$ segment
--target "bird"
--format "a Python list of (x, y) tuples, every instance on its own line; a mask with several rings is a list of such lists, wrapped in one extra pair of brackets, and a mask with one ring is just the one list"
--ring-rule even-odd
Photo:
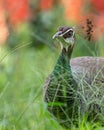
[(57, 122), (62, 126), (66, 128), (71, 128), (72, 126), (77, 124), (79, 119), (85, 117), (83, 116), (88, 115), (88, 120), (93, 122), (99, 120), (100, 117), (104, 125), (104, 72), (104, 57), (99, 57), (85, 56), (72, 58), (71, 56), (76, 42), (76, 27), (63, 26), (59, 27), (58, 31), (53, 35), (53, 39), (57, 39), (61, 46), (61, 51), (57, 61), (51, 73), (47, 78), (44, 87), (44, 91), (43, 95), (44, 101), (47, 105), (48, 110)]

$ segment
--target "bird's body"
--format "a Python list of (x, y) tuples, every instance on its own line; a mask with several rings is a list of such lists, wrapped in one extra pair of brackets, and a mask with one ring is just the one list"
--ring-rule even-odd
[[(91, 85), (91, 84), (94, 80), (95, 83), (95, 79), (97, 82), (97, 80), (101, 80), (99, 82), (103, 81), (101, 82), (104, 83), (104, 58), (102, 57), (93, 57), (85, 56), (87, 57), (82, 57), (72, 58), (70, 62), (71, 67), (73, 75), (73, 76), (76, 80), (76, 81), (80, 82), (79, 79), (81, 79), (83, 78), (87, 83)], [(80, 75), (82, 77), (80, 78), (79, 77)], [(76, 78), (78, 77), (78, 81)]]
[[(73, 49), (74, 46), (73, 41), (74, 37), (74, 33), (72, 33), (73, 30), (68, 27), (69, 28), (64, 27), (64, 28), (59, 29), (59, 32), (53, 37), (61, 37), (69, 39), (67, 37), (67, 36), (71, 37), (73, 43), (66, 46), (63, 46), (61, 53), (55, 66), (52, 72), (46, 81), (44, 91), (44, 99), (47, 104), (48, 108), (48, 109), (56, 118), (60, 124), (68, 128), (72, 127), (70, 126), (72, 125), (78, 121), (78, 118), (82, 117), (87, 114), (90, 114), (91, 120), (94, 120), (98, 119), (96, 115), (100, 115), (104, 116), (104, 58), (96, 57), (82, 57), (72, 58), (71, 60), (71, 56)], [(70, 34), (65, 35), (65, 31)]]
[(64, 126), (68, 126), (69, 127), (72, 122), (73, 114), (75, 110), (75, 101), (76, 95), (75, 90), (77, 89), (77, 85), (72, 75), (72, 73), (71, 68), (69, 64), (70, 55), (70, 50), (71, 48), (72, 50), (71, 45), (67, 51), (65, 48), (63, 48), (61, 53), (51, 75), (47, 78), (45, 86), (44, 100), (48, 103), (48, 109), (57, 119), (60, 124)]
[[(80, 112), (86, 114), (86, 113), (89, 114), (89, 118), (90, 116), (92, 121), (96, 120), (101, 116), (103, 117), (104, 117), (104, 58), (102, 57), (77, 57), (79, 58), (75, 58), (71, 59), (70, 63), (73, 77), (75, 80), (78, 86), (77, 90), (77, 94), (80, 100), (78, 104), (79, 104), (80, 110), (81, 108)], [(100, 116), (96, 116), (99, 115), (100, 115)], [(103, 122), (104, 124), (104, 119)]]

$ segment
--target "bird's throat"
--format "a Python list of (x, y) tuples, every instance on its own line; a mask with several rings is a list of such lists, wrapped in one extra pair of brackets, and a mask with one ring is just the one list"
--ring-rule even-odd
[(61, 48), (62, 51), (65, 47), (66, 51), (68, 51), (69, 46), (72, 47), (74, 46), (74, 38), (72, 37), (73, 38), (69, 38), (63, 39), (63, 37), (60, 37), (58, 38)]
[[(69, 65), (71, 54), (69, 54), (68, 50), (70, 49), (66, 50), (66, 48), (63, 48), (60, 55), (54, 68), (54, 72), (53, 73), (57, 75), (56, 73), (58, 73), (56, 72), (60, 73), (60, 74), (66, 71), (67, 73), (69, 69), (70, 72), (71, 70), (70, 69), (70, 65)], [(57, 72), (56, 71), (57, 69)]]

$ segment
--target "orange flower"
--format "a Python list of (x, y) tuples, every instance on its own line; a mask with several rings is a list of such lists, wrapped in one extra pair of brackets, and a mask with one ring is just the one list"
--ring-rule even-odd
[(44, 10), (48, 10), (52, 8), (53, 6), (53, 0), (40, 0), (40, 9), (44, 11)]
[(28, 19), (29, 17), (29, 5), (28, 0), (4, 0), (5, 5), (5, 9), (8, 15), (8, 17), (10, 21), (11, 24), (14, 25), (15, 25)]
[(96, 11), (100, 13), (104, 13), (104, 0), (91, 0), (92, 4)]
[(62, 0), (63, 6), (64, 4), (65, 12), (65, 16), (66, 18), (71, 20), (77, 22), (77, 21), (82, 19), (82, 10), (83, 0)]
[(8, 29), (6, 25), (4, 14), (5, 11), (4, 10), (2, 6), (1, 0), (0, 2), (0, 45), (5, 43), (8, 36)]

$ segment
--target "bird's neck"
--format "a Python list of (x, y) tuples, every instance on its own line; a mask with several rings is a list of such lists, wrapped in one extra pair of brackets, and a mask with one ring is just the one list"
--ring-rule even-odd
[[(72, 46), (69, 46), (68, 49), (64, 48), (63, 47), (60, 55), (55, 66), (53, 73), (55, 74), (60, 72), (61, 70), (61, 73), (70, 71), (71, 73), (71, 68), (69, 63), (70, 61), (71, 56), (73, 48)], [(63, 70), (63, 71), (62, 72), (62, 70)], [(56, 71), (57, 71), (57, 72), (56, 73)]]
[[(50, 96), (46, 99), (47, 101), (48, 102), (53, 104), (50, 104), (49, 109), (50, 111), (55, 114), (55, 116), (59, 118), (60, 119), (61, 117), (59, 117), (59, 111), (62, 114), (62, 118), (65, 120), (67, 120), (67, 118), (65, 114), (63, 113), (65, 112), (66, 114), (67, 112), (70, 117), (72, 116), (72, 112), (74, 109), (73, 110), (73, 105), (75, 101), (75, 89), (77, 86), (75, 80), (74, 81), (70, 65), (70, 60), (72, 48), (69, 48), (68, 51), (64, 48), (63, 48), (61, 53), (56, 64), (52, 74), (51, 77), (51, 79), (49, 83), (49, 89), (48, 87), (47, 92)], [(71, 107), (68, 109), (67, 105)], [(56, 110), (55, 113), (54, 112), (54, 110)], [(64, 109), (64, 112), (63, 111)]]

